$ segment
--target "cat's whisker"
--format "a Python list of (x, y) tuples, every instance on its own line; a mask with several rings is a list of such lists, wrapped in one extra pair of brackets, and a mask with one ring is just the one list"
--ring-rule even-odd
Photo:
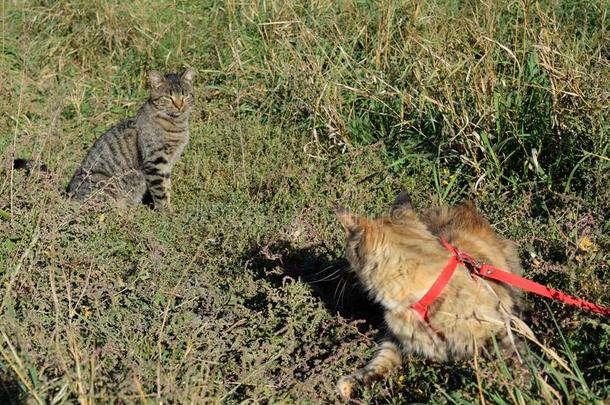
[(339, 295), (338, 302), (341, 303), (342, 306), (344, 301), (345, 295), (345, 293), (347, 289), (347, 281), (345, 280), (340, 280), (341, 288)]
[[(321, 282), (330, 281), (334, 280), (340, 277), (340, 273), (345, 270), (345, 266), (342, 266), (329, 275), (324, 277), (325, 278), (318, 279), (311, 282), (312, 284)], [(329, 269), (330, 267), (326, 268)]]
[(335, 290), (333, 295), (335, 298), (335, 303), (337, 303), (338, 302), (337, 297), (338, 299), (340, 292), (340, 288), (341, 284), (340, 282), (335, 286)]

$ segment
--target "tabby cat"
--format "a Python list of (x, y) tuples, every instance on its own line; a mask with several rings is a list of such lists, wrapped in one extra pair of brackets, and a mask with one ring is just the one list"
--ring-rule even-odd
[(116, 125), (99, 137), (75, 173), (68, 186), (68, 192), (72, 197), (81, 200), (94, 196), (111, 197), (121, 207), (131, 206), (142, 202), (145, 195), (149, 194), (156, 209), (165, 211), (170, 209), (171, 171), (184, 149), (189, 139), (188, 122), (194, 101), (192, 90), (194, 71), (190, 68), (181, 74), (168, 74), (164, 76), (152, 70), (148, 75), (149, 91), (149, 98), (139, 110), (135, 117), (129, 118)]
[(452, 254), (440, 243), (439, 235), (460, 250), (481, 261), (518, 274), (521, 270), (515, 244), (496, 235), (489, 224), (470, 203), (459, 206), (423, 210), (418, 217), (411, 204), (408, 194), (401, 193), (390, 210), (390, 215), (374, 219), (363, 218), (350, 214), (346, 209), (337, 209), (337, 215), (345, 230), (347, 240), (346, 255), (359, 280), (375, 301), (381, 304), (384, 310), (387, 333), (376, 354), (365, 367), (339, 379), (337, 388), (342, 397), (349, 398), (359, 383), (369, 384), (402, 364), (404, 355), (414, 354), (438, 361), (467, 358), (485, 351), (495, 335), (503, 350), (518, 357), (517, 347), (508, 326), (519, 312), (520, 302), (516, 292), (508, 286), (478, 278), (475, 280), (463, 266), (459, 266), (438, 298), (430, 307), (427, 321), (411, 307), (428, 291), (450, 259)]

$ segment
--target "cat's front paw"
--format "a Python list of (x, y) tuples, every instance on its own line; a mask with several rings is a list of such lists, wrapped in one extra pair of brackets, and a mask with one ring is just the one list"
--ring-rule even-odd
[(351, 398), (356, 387), (358, 383), (357, 379), (350, 375), (341, 377), (336, 384), (336, 389), (343, 399), (347, 400)]
[(167, 204), (159, 204), (161, 205), (156, 205), (155, 208), (158, 211), (162, 213), (170, 215), (174, 213), (174, 210), (171, 205)]

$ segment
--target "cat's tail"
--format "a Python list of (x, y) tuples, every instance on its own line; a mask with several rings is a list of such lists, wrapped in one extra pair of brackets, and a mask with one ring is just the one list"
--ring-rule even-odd
[(45, 162), (40, 161), (36, 161), (20, 158), (16, 158), (13, 162), (13, 170), (24, 170), (28, 176), (34, 171), (38, 171), (46, 173), (50, 172), (49, 171), (48, 167)]

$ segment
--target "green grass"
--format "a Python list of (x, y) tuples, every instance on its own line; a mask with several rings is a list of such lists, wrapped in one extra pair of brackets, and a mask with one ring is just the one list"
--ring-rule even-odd
[[(252, 1), (21, 1), (2, 1), (0, 69), (0, 154), (3, 164), (0, 186), (0, 399), (36, 403), (64, 402), (323, 403), (337, 401), (334, 381), (369, 360), (381, 327), (378, 309), (367, 304), (347, 270), (342, 251), (343, 235), (331, 209), (336, 202), (368, 215), (382, 213), (400, 188), (409, 189), (418, 207), (473, 199), (499, 233), (518, 242), (527, 277), (592, 301), (610, 306), (610, 115), (609, 3), (548, 0), (535, 3), (500, 1)], [(529, 324), (543, 347), (532, 344), (531, 382), (499, 360), (437, 364), (414, 358), (389, 378), (359, 393), (363, 403), (537, 403), (597, 403), (610, 400), (610, 328), (607, 319), (528, 295)], [(61, 192), (92, 142), (110, 125), (134, 113), (145, 97), (145, 72), (152, 68), (170, 72), (188, 65), (197, 69), (197, 107), (191, 121), (191, 141), (174, 171), (174, 215), (160, 215), (146, 208), (95, 211), (66, 200)], [(9, 169), (13, 156), (44, 160), (53, 171), (29, 177)]]

